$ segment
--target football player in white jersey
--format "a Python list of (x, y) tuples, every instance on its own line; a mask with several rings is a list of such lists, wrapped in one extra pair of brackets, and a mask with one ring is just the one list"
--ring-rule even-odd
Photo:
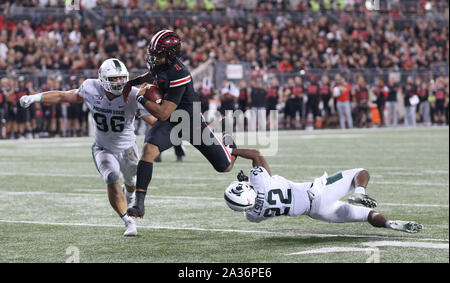
[[(412, 233), (420, 232), (424, 225), (411, 221), (391, 221), (373, 209), (378, 203), (364, 192), (369, 180), (370, 176), (368, 171), (361, 168), (342, 171), (330, 176), (325, 173), (322, 177), (316, 179), (312, 182), (296, 183), (277, 175), (272, 176), (268, 164), (264, 158), (257, 150), (245, 149), (233, 149), (231, 154), (252, 160), (254, 168), (250, 172), (248, 177), (241, 171), (238, 176), (238, 181), (233, 182), (225, 191), (224, 195), (225, 201), (230, 208), (236, 211), (245, 211), (245, 217), (252, 222), (260, 222), (271, 217), (283, 215), (292, 216), (307, 215), (313, 219), (336, 223), (355, 222), (368, 222), (375, 227), (382, 227)], [(354, 193), (348, 198), (348, 203), (339, 200), (351, 193), (354, 189)]]
[[(92, 147), (93, 160), (97, 169), (107, 186), (108, 196), (110, 204), (123, 220), (126, 227), (125, 236), (136, 236), (137, 232), (135, 221), (127, 215), (127, 209), (133, 205), (135, 196), (136, 170), (139, 159), (138, 149), (136, 143), (136, 137), (134, 131), (134, 123), (136, 112), (147, 123), (153, 124), (155, 119), (134, 99), (130, 99), (131, 103), (125, 103), (121, 97), (122, 90), (129, 77), (128, 69), (120, 60), (112, 58), (104, 61), (98, 71), (98, 79), (86, 79), (79, 88), (66, 91), (55, 90), (22, 97), (20, 101), (21, 106), (25, 108), (36, 102), (55, 104), (63, 102), (74, 103), (85, 103), (91, 112), (96, 125), (95, 134), (95, 141)], [(138, 88), (132, 88), (131, 95), (135, 98)], [(120, 187), (120, 172), (124, 180), (124, 186)]]

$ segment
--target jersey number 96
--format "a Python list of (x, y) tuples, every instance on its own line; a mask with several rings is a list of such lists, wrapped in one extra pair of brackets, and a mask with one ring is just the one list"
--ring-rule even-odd
[(96, 113), (93, 115), (94, 121), (95, 121), (97, 125), (97, 129), (106, 133), (110, 127), (113, 132), (122, 132), (124, 128), (124, 124), (125, 118), (122, 116), (112, 116), (110, 119), (109, 127), (107, 122), (107, 118), (104, 114)]

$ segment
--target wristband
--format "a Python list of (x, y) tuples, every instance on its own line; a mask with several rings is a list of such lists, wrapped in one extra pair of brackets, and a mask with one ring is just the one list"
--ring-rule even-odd
[(43, 98), (43, 94), (41, 93), (37, 93), (39, 94), (31, 95), (31, 98), (32, 96), (34, 102), (42, 102)]
[(148, 100), (147, 98), (146, 98), (142, 95), (137, 95), (136, 97), (136, 101), (140, 103), (140, 104), (144, 106), (145, 104)]

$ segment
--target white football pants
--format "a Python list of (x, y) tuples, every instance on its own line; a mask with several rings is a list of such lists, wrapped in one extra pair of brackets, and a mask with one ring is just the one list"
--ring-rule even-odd
[(106, 149), (100, 147), (95, 144), (92, 147), (92, 153), (95, 165), (99, 173), (107, 185), (118, 184), (120, 181), (120, 174), (121, 172), (125, 183), (128, 186), (135, 186), (136, 182), (136, 174), (139, 157), (138, 148), (136, 144), (123, 152), (118, 153), (114, 153)]
[(372, 209), (365, 207), (355, 206), (339, 200), (347, 195), (355, 188), (353, 181), (354, 177), (361, 171), (365, 169), (359, 168), (340, 172), (327, 177), (327, 185), (323, 186), (319, 193), (312, 201), (309, 216), (314, 219), (330, 222), (344, 223), (345, 222), (363, 222), (367, 221), (368, 215)]

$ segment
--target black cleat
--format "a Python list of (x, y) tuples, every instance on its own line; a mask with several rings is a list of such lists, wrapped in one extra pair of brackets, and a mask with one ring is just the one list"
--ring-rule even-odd
[(224, 133), (223, 136), (223, 144), (228, 147), (232, 149), (237, 148), (237, 147), (231, 135), (232, 134)]
[(127, 214), (128, 216), (137, 217), (143, 218), (143, 217), (145, 213), (145, 209), (144, 207), (140, 208), (138, 206), (134, 206), (132, 207), (127, 209)]

